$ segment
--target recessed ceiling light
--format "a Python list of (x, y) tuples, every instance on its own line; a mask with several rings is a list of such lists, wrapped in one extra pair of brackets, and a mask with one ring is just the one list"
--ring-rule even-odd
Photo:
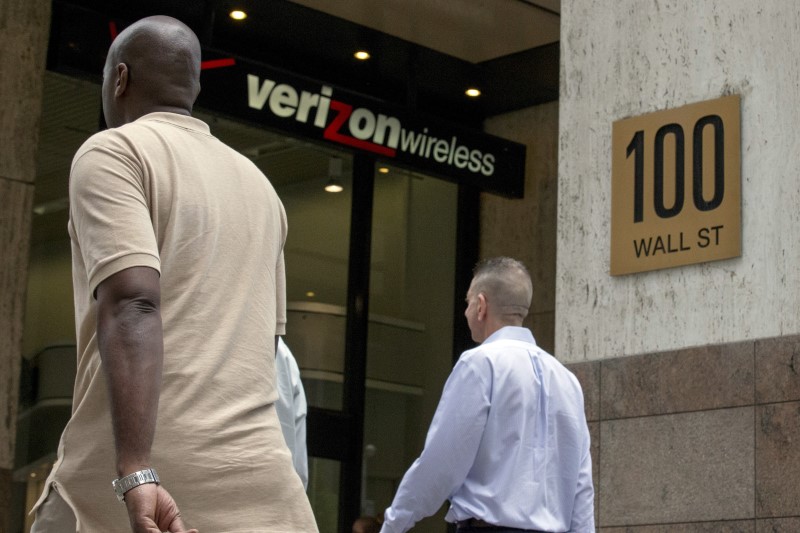
[(477, 88), (471, 87), (472, 88), (468, 88), (465, 92), (466, 95), (472, 98), (475, 98), (481, 95), (481, 91)]
[(385, 166), (382, 166), (378, 168), (378, 172), (384, 174), (390, 173), (389, 172), (389, 168)]
[(247, 16), (246, 12), (245, 12), (241, 10), (232, 10), (229, 15), (232, 19), (237, 20), (244, 20)]
[(367, 51), (363, 50), (359, 50), (354, 53), (354, 57), (357, 59), (364, 61), (370, 58), (371, 57), (369, 53)]

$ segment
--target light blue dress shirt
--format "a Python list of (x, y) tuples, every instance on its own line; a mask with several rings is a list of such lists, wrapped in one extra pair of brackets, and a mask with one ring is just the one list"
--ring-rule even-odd
[(594, 495), (588, 426), (585, 418), (582, 388), (574, 375), (552, 356), (538, 347), (530, 331), (520, 327), (504, 327), (492, 335), (479, 346), (462, 354), (446, 383), (421, 455), (405, 474), (391, 505), (386, 511), (382, 533), (404, 533), (421, 519), (436, 512), (445, 500), (450, 500), (450, 508), (445, 518), (449, 522), (478, 518), (495, 525), (552, 532), (594, 532)]
[(303, 483), (304, 488), (308, 488), (308, 469), (306, 433), (307, 403), (298, 365), (292, 353), (281, 337), (279, 337), (275, 363), (278, 398), (275, 403), (275, 407), (286, 443), (292, 454), (293, 464), (297, 473)]

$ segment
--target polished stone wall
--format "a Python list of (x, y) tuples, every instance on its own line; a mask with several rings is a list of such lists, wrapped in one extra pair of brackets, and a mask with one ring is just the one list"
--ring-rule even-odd
[(613, 533), (713, 532), (794, 532), (800, 530), (800, 445), (800, 336), (782, 337), (647, 354), (569, 365), (583, 385), (592, 436), (598, 531)]
[(41, 111), (41, 99), (51, 4), (49, 0), (0, 0), (0, 531), (7, 531), (10, 523), (11, 489), (17, 410), (17, 401), (21, 354), (21, 342), (23, 323), (35, 171), (35, 153), (38, 142), (38, 127)]

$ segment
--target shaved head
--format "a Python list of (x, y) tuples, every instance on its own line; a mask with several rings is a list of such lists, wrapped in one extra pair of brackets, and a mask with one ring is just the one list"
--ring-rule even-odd
[(103, 99), (104, 114), (108, 125), (114, 127), (130, 122), (147, 113), (158, 111), (167, 111), (189, 114), (200, 90), (200, 71), (201, 49), (198, 39), (189, 27), (176, 19), (164, 16), (153, 16), (138, 21), (122, 31), (110, 46), (104, 70)]

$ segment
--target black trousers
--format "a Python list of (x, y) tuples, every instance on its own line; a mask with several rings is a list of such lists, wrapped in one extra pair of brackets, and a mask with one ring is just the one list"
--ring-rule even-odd
[(468, 519), (457, 523), (456, 533), (547, 533), (542, 531), (489, 525), (482, 521), (472, 519)]

